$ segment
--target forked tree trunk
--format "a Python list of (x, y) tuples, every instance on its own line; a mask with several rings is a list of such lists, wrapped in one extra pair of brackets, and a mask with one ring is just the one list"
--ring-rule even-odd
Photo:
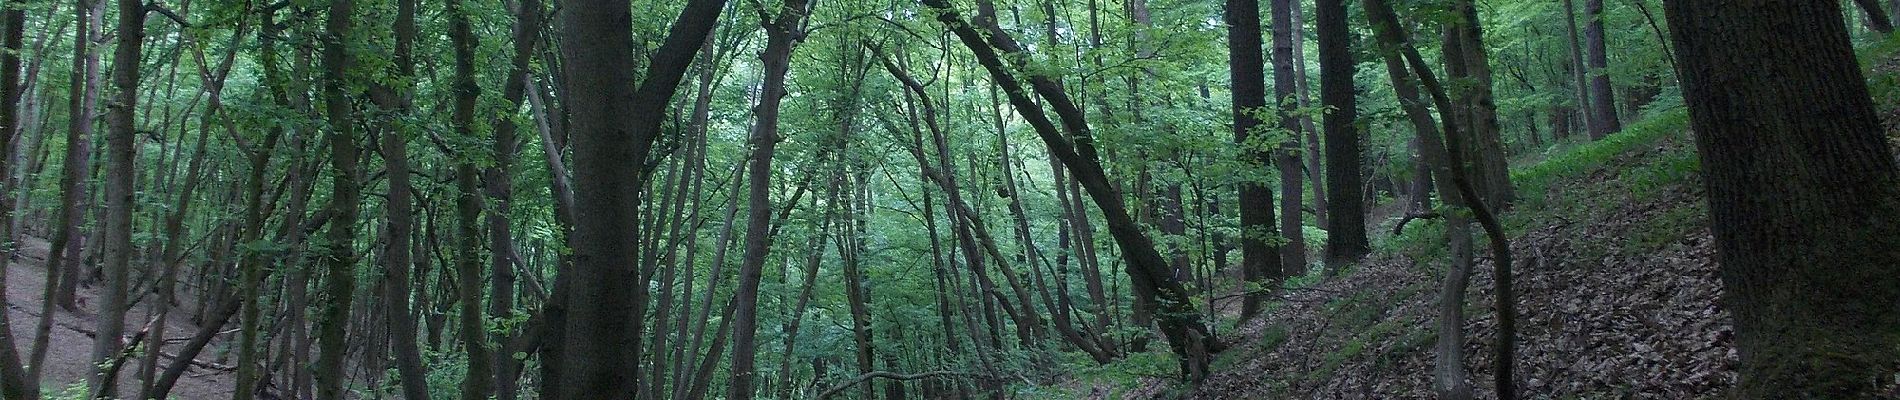
[[(736, 317), (729, 398), (744, 400), (753, 398), (754, 391), (758, 295), (764, 265), (769, 255), (770, 240), (768, 236), (772, 210), (770, 200), (772, 161), (777, 142), (780, 105), (787, 94), (786, 81), (793, 49), (802, 33), (802, 23), (809, 11), (805, 0), (792, 0), (779, 5), (770, 19), (762, 22), (767, 34), (767, 45), (761, 57), (764, 73), (759, 102), (754, 109), (755, 121), (750, 142), (752, 148), (747, 187), (748, 201), (744, 247), (739, 273), (738, 287), (735, 295)], [(760, 10), (763, 16), (768, 11)]]
[(724, 0), (689, 0), (645, 70), (648, 75), (634, 88), (632, 61), (631, 3), (623, 1), (592, 0), (567, 3), (558, 16), (561, 60), (569, 129), (573, 137), (575, 177), (575, 214), (588, 216), (577, 220), (569, 242), (575, 264), (560, 275), (570, 275), (563, 321), (548, 322), (561, 325), (560, 363), (552, 368), (559, 376), (558, 393), (543, 393), (549, 399), (627, 398), (636, 395), (640, 373), (639, 351), (646, 322), (634, 310), (644, 310), (647, 284), (633, 266), (639, 260), (637, 246), (626, 246), (626, 239), (637, 238), (640, 183), (651, 146), (658, 137), (665, 110), (694, 57), (724, 8)]

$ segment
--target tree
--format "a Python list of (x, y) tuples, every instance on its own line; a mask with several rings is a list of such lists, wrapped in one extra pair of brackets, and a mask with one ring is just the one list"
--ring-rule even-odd
[(762, 93), (754, 110), (756, 117), (751, 140), (752, 160), (748, 168), (748, 205), (744, 251), (741, 261), (738, 290), (735, 301), (737, 308), (730, 399), (752, 399), (758, 311), (757, 298), (764, 265), (769, 254), (771, 240), (768, 236), (772, 209), (770, 202), (772, 159), (776, 146), (781, 103), (786, 94), (786, 80), (794, 47), (803, 35), (802, 24), (809, 13), (808, 2), (801, 0), (790, 0), (780, 4), (775, 11), (759, 10), (767, 37), (766, 48), (760, 57), (764, 67)]
[[(1243, 165), (1264, 171), (1268, 165), (1266, 125), (1259, 118), (1267, 109), (1259, 6), (1257, 0), (1229, 0), (1226, 4), (1225, 16), (1228, 27), (1228, 40), (1234, 135), (1242, 150)], [(1277, 290), (1283, 276), (1283, 265), (1272, 235), (1275, 231), (1273, 192), (1261, 179), (1248, 179), (1239, 183), (1239, 194), (1241, 226), (1242, 272), (1249, 284), (1260, 285), (1245, 297), (1241, 314), (1244, 320), (1257, 315), (1263, 302)], [(1276, 91), (1285, 90), (1278, 83), (1280, 71), (1276, 70)]]
[(135, 141), (134, 113), (138, 104), (139, 62), (143, 43), (145, 6), (137, 0), (118, 0), (117, 46), (113, 58), (113, 85), (118, 92), (114, 101), (107, 109), (108, 138), (105, 230), (107, 234), (103, 241), (105, 284), (98, 306), (99, 314), (93, 353), (93, 375), (88, 383), (93, 395), (107, 398), (116, 397), (116, 376), (106, 376), (106, 365), (120, 350), (131, 255), (132, 208), (136, 189), (133, 180), (137, 149)]
[(1361, 133), (1359, 127), (1354, 79), (1356, 64), (1351, 52), (1352, 34), (1348, 25), (1345, 0), (1317, 0), (1315, 16), (1321, 67), (1321, 103), (1328, 109), (1322, 121), (1325, 137), (1326, 170), (1329, 214), (1326, 250), (1328, 270), (1336, 272), (1341, 265), (1355, 261), (1370, 251), (1365, 229), (1365, 213), (1361, 172)]
[(690, 0), (646, 68), (647, 76), (633, 88), (632, 59), (631, 4), (624, 1), (592, 0), (566, 3), (558, 16), (561, 67), (566, 78), (565, 84), (568, 125), (573, 140), (575, 214), (588, 216), (577, 220), (568, 244), (573, 253), (573, 266), (560, 274), (573, 274), (566, 297), (565, 321), (549, 322), (564, 324), (558, 392), (543, 395), (555, 399), (631, 398), (636, 391), (641, 343), (645, 322), (637, 310), (645, 309), (646, 278), (637, 271), (638, 247), (627, 245), (627, 239), (640, 237), (637, 220), (641, 183), (649, 150), (659, 136), (665, 110), (695, 55), (724, 7), (724, 0)]
[(1592, 140), (1599, 140), (1622, 129), (1615, 106), (1611, 80), (1607, 68), (1607, 49), (1604, 22), (1604, 7), (1603, 0), (1585, 0), (1585, 46), (1588, 52), (1586, 60), (1587, 72), (1591, 77), (1589, 89), (1589, 99), (1592, 103), (1589, 108), (1590, 123), (1589, 127)]
[(1900, 179), (1847, 33), (1838, 2), (1786, 2), (1755, 0), (1724, 2), (1670, 0), (1664, 5), (1682, 70), (1683, 91), (1701, 159), (1726, 306), (1735, 315), (1735, 339), (1740, 355), (1738, 394), (1743, 397), (1876, 398), (1879, 383), (1895, 373), (1900, 329), (1900, 277), (1894, 267), (1900, 265)]
[(319, 400), (344, 399), (346, 345), (351, 304), (355, 296), (356, 226), (361, 204), (359, 173), (359, 152), (355, 130), (357, 119), (351, 97), (351, 69), (355, 61), (350, 49), (354, 24), (354, 0), (337, 0), (330, 3), (325, 24), (326, 40), (322, 54), (325, 112), (329, 122), (332, 208), (334, 214), (327, 233), (327, 247), (322, 250), (325, 263), (324, 287), (328, 298), (317, 319), (319, 352), (316, 366), (317, 396)]
[(924, 4), (936, 11), (938, 20), (951, 30), (962, 44), (974, 53), (995, 84), (1000, 86), (1017, 112), (1029, 121), (1054, 158), (1059, 159), (1102, 211), (1112, 237), (1123, 251), (1135, 296), (1158, 304), (1160, 317), (1157, 323), (1173, 350), (1181, 359), (1183, 376), (1189, 381), (1198, 381), (1206, 377), (1213, 353), (1221, 350), (1218, 341), (1203, 323), (1189, 300), (1185, 287), (1160, 254), (1153, 242), (1136, 224), (1120, 196), (1110, 184), (1081, 111), (1056, 82), (1045, 76), (1030, 74), (1028, 78), (1037, 95), (1049, 103), (1061, 119), (1062, 127), (1060, 132), (1017, 79), (997, 51), (1020, 56), (1024, 52), (1007, 33), (992, 25), (988, 27), (988, 40), (955, 12), (945, 0), (925, 0)]
[[(25, 0), (13, 0), (5, 3), (5, 10), (0, 12), (0, 18), (4, 19), (4, 32), (0, 34), (0, 43), (4, 48), (4, 54), (0, 54), (0, 149), (8, 148), (19, 134), (20, 104), (22, 93), (20, 72), (22, 53), (22, 39), (25, 21)], [(0, 313), (0, 394), (7, 398), (37, 398), (39, 390), (37, 382), (29, 381), (17, 349), (10, 318)], [(11, 229), (15, 203), (8, 196), (0, 198), (0, 254), (12, 255), (15, 246)], [(0, 160), (0, 177), (8, 176), (9, 168), (14, 167), (10, 159)], [(0, 293), (6, 293), (6, 273), (0, 270)]]
[(1307, 255), (1302, 206), (1304, 197), (1303, 180), (1304, 165), (1302, 165), (1300, 137), (1305, 133), (1302, 124), (1303, 116), (1296, 115), (1299, 82), (1306, 78), (1296, 71), (1297, 48), (1295, 41), (1304, 41), (1304, 37), (1296, 38), (1293, 15), (1300, 5), (1292, 0), (1273, 0), (1271, 13), (1272, 39), (1272, 55), (1274, 90), (1273, 104), (1277, 105), (1279, 129), (1289, 136), (1280, 145), (1276, 160), (1281, 182), (1280, 231), (1286, 242), (1281, 246), (1282, 264), (1286, 276), (1299, 276), (1307, 273)]

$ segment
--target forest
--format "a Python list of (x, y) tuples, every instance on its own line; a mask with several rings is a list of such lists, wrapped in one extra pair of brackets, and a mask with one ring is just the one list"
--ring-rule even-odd
[(1900, 0), (435, 0), (0, 0), (0, 372), (0, 399), (817, 399), (1900, 398), (1900, 36)]

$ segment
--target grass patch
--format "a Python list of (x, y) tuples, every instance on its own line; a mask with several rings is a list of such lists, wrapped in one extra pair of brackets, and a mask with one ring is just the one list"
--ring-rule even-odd
[[(1617, 156), (1627, 153), (1640, 146), (1650, 145), (1665, 137), (1681, 134), (1689, 129), (1689, 117), (1686, 109), (1679, 108), (1671, 110), (1661, 111), (1655, 116), (1633, 124), (1622, 131), (1597, 141), (1581, 145), (1571, 151), (1555, 155), (1543, 162), (1513, 171), (1512, 178), (1525, 202), (1540, 202), (1554, 183), (1563, 178), (1580, 176), (1605, 167)], [(1523, 206), (1538, 207), (1542, 204), (1519, 204)]]
[(1701, 202), (1673, 208), (1654, 218), (1648, 220), (1633, 230), (1627, 237), (1627, 243), (1622, 249), (1623, 254), (1628, 255), (1641, 254), (1659, 251), (1679, 241), (1698, 228), (1706, 225), (1706, 214)]

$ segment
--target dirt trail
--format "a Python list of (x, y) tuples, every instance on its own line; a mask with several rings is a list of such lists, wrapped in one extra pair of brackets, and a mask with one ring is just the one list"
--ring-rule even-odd
[[(75, 314), (55, 307), (54, 322), (49, 338), (46, 358), (47, 368), (41, 379), (43, 395), (50, 398), (66, 392), (70, 387), (82, 390), (90, 368), (92, 347), (97, 288), (81, 286), (78, 295), (83, 314)], [(20, 256), (8, 262), (6, 303), (13, 333), (22, 358), (28, 357), (42, 308), (46, 270), (44, 266), (48, 244), (43, 238), (31, 237), (23, 240)], [(192, 367), (177, 383), (171, 393), (173, 399), (208, 399), (229, 398), (234, 386), (230, 371)], [(189, 298), (181, 298), (179, 305), (175, 306), (165, 333), (164, 353), (174, 354), (183, 341), (199, 329), (189, 321), (195, 312)], [(120, 375), (120, 395), (135, 396), (142, 382), (138, 382), (136, 368), (140, 356), (133, 356)], [(149, 320), (148, 302), (140, 302), (127, 312), (125, 332), (129, 335), (144, 327)], [(228, 360), (217, 360), (225, 351), (220, 339), (199, 355), (198, 360), (228, 366)], [(162, 358), (160, 368), (169, 363), (171, 358)]]

